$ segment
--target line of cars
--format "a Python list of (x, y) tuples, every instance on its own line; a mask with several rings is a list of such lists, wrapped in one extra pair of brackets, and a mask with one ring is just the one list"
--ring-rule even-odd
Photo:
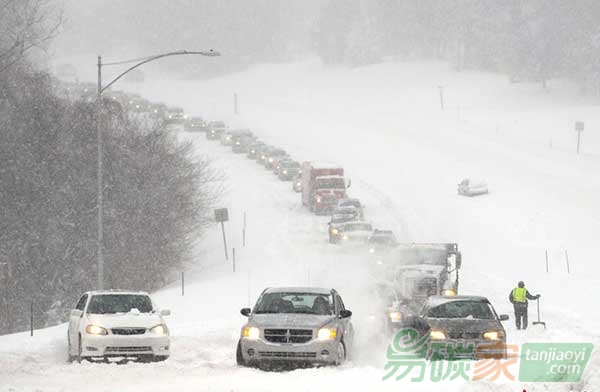
[[(199, 117), (184, 117), (182, 109), (173, 108), (174, 118), (164, 118), (165, 123), (183, 123), (185, 131), (206, 133), (206, 138), (230, 147), (234, 153), (241, 153), (263, 165), (284, 181), (292, 181), (292, 189), (302, 192), (302, 202), (317, 214), (331, 214), (329, 225), (329, 240), (333, 243), (366, 243), (366, 258), (374, 267), (374, 295), (383, 301), (374, 315), (383, 319), (384, 330), (391, 334), (405, 327), (415, 328), (422, 334), (428, 333), (432, 341), (452, 343), (465, 342), (475, 344), (506, 343), (506, 334), (501, 323), (509, 317), (497, 314), (492, 305), (485, 297), (457, 296), (461, 256), (456, 244), (400, 244), (391, 231), (374, 229), (365, 219), (364, 207), (358, 199), (348, 197), (346, 190), (350, 184), (339, 166), (295, 161), (282, 149), (260, 142), (252, 132), (246, 129), (229, 130), (222, 121), (206, 122)], [(253, 308), (243, 308), (240, 313), (249, 318), (241, 329), (236, 351), (237, 365), (268, 367), (293, 364), (320, 365), (341, 365), (351, 356), (355, 332), (351, 319), (353, 313), (346, 308), (340, 294), (333, 288), (285, 287), (264, 289)], [(147, 293), (128, 291), (85, 292), (71, 312), (68, 331), (68, 351), (70, 360), (115, 358), (122, 360), (162, 361), (170, 356), (169, 331), (164, 319), (171, 312), (158, 309)], [(504, 357), (505, 349), (501, 346), (491, 356)]]
[[(234, 152), (243, 153), (270, 169), (283, 180), (292, 180), (292, 189), (302, 193), (302, 203), (317, 215), (331, 214), (328, 226), (329, 242), (336, 244), (359, 244), (365, 251), (365, 258), (373, 267), (374, 292), (382, 306), (376, 310), (376, 317), (381, 319), (384, 332), (392, 334), (404, 327), (416, 328), (422, 334), (429, 333), (431, 340), (451, 343), (460, 341), (475, 344), (502, 344), (506, 342), (506, 334), (501, 323), (509, 317), (497, 314), (492, 305), (485, 297), (457, 295), (462, 256), (456, 243), (400, 243), (392, 231), (375, 229), (365, 219), (365, 209), (360, 200), (348, 196), (347, 191), (351, 183), (344, 175), (344, 169), (338, 165), (305, 161), (301, 164), (291, 159), (285, 150), (261, 142), (247, 129), (230, 130), (222, 129), (215, 132), (219, 137), (213, 136), (208, 126), (207, 139), (219, 139), (222, 145), (231, 147)], [(342, 364), (351, 353), (354, 330), (351, 320), (352, 313), (345, 308), (340, 295), (334, 289), (306, 288), (269, 288), (263, 292), (252, 309), (244, 307), (240, 313), (249, 319), (242, 329), (236, 351), (237, 364), (241, 366), (259, 366), (286, 363), (303, 364)], [(503, 357), (506, 351), (501, 347), (487, 352), (488, 356)]]

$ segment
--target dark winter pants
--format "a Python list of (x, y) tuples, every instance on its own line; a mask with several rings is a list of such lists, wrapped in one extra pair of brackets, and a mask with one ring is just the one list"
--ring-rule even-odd
[(528, 307), (527, 303), (515, 303), (514, 305), (515, 321), (517, 329), (527, 329), (528, 323)]

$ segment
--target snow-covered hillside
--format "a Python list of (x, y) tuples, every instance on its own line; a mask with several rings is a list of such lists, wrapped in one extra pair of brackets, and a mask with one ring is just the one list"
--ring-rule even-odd
[[(404, 242), (458, 242), (463, 254), (462, 292), (488, 296), (500, 313), (513, 313), (506, 296), (518, 280), (524, 280), (532, 293), (542, 293), (542, 317), (548, 324), (547, 331), (515, 331), (512, 321), (505, 323), (509, 342), (599, 342), (600, 317), (593, 304), (600, 295), (595, 257), (600, 251), (596, 238), (600, 228), (600, 140), (593, 128), (600, 127), (600, 114), (562, 85), (552, 85), (548, 93), (533, 85), (511, 85), (500, 76), (476, 73), (457, 74), (439, 63), (390, 63), (355, 69), (325, 69), (314, 61), (300, 64), (262, 66), (243, 73), (203, 82), (178, 80), (167, 75), (154, 75), (149, 83), (123, 86), (154, 100), (184, 107), (188, 113), (223, 119), (233, 125), (251, 128), (261, 139), (284, 148), (298, 160), (326, 160), (342, 164), (353, 183), (350, 193), (366, 202), (366, 214), (376, 227), (393, 229)], [(159, 304), (174, 311), (170, 323), (173, 337), (172, 358), (160, 364), (103, 365), (66, 363), (66, 325), (37, 332), (33, 339), (25, 334), (0, 337), (0, 390), (193, 390), (238, 391), (290, 390), (439, 390), (431, 384), (382, 382), (385, 347), (375, 343), (363, 316), (369, 312), (368, 281), (363, 260), (326, 243), (326, 218), (309, 215), (288, 183), (280, 183), (269, 171), (199, 135), (182, 135), (193, 139), (199, 152), (216, 158), (215, 164), (228, 174), (229, 194), (223, 204), (230, 208), (229, 242), (238, 252), (236, 274), (225, 260), (218, 226), (199, 245), (196, 263), (189, 268), (185, 297), (176, 284), (155, 294)], [(234, 366), (234, 347), (244, 319), (238, 309), (251, 303), (266, 285), (293, 285), (334, 286), (342, 293), (360, 332), (359, 345), (353, 359), (341, 368), (312, 369), (273, 374)], [(582, 390), (599, 384), (598, 367), (600, 361), (596, 353), (580, 385), (526, 385), (505, 381), (443, 384), (444, 390)], [(492, 193), (478, 198), (458, 198), (455, 186), (464, 176), (487, 179)], [(575, 155), (574, 120), (586, 121), (581, 155)], [(247, 247), (241, 248), (242, 213), (248, 214)], [(241, 114), (232, 115), (232, 93), (238, 93)], [(440, 109), (438, 86), (443, 86), (445, 110)], [(567, 250), (571, 272), (567, 274), (563, 251)], [(544, 258), (547, 250), (550, 257), (548, 274)]]

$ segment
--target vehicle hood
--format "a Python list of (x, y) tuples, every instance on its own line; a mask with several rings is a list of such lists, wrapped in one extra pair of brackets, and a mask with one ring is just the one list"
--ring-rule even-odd
[(259, 327), (268, 328), (302, 328), (313, 329), (321, 327), (336, 319), (333, 315), (322, 315), (300, 314), (291, 314), (279, 313), (275, 314), (270, 313), (270, 314), (254, 314), (249, 321), (249, 324)]
[(96, 324), (105, 328), (123, 328), (127, 327), (146, 328), (150, 328), (160, 324), (164, 324), (164, 321), (158, 313), (121, 313), (117, 314), (101, 314), (103, 315), (89, 314), (87, 317), (89, 323)]
[(451, 319), (446, 319), (426, 318), (427, 321), (431, 328), (440, 329), (451, 334), (464, 332), (471, 333), (478, 332), (482, 333), (491, 330), (504, 330), (502, 325), (498, 320), (476, 319), (471, 318)]

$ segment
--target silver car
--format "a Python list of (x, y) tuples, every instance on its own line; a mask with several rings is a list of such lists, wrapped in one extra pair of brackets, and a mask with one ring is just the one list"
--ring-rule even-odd
[(354, 333), (351, 318), (352, 312), (346, 309), (340, 296), (335, 289), (317, 288), (270, 288), (263, 291), (253, 309), (245, 308), (241, 310), (241, 314), (248, 317), (248, 322), (242, 327), (236, 355), (238, 366), (269, 366), (275, 363), (290, 364), (294, 363), (316, 365), (322, 364), (339, 365), (345, 361), (352, 347)]

